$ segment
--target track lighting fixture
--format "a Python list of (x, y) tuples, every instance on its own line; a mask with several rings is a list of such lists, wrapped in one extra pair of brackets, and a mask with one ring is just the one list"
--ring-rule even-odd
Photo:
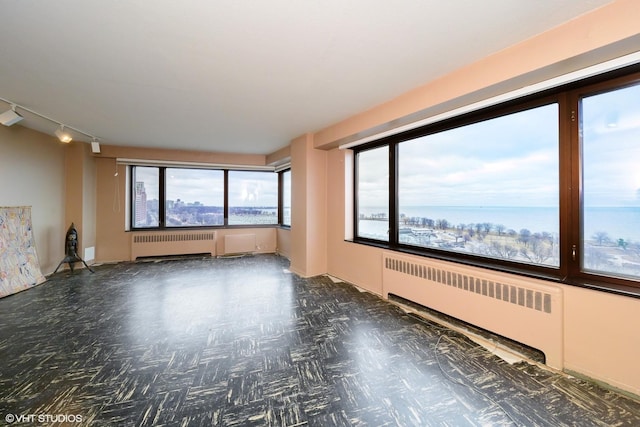
[(7, 99), (0, 97), (0, 101), (10, 105), (10, 110), (0, 114), (0, 123), (6, 126), (10, 126), (18, 122), (24, 118), (16, 112), (16, 107), (29, 113), (59, 125), (59, 128), (54, 131), (55, 134), (61, 142), (68, 143), (72, 141), (72, 136), (69, 132), (65, 130), (65, 127), (71, 130), (75, 133), (84, 135), (91, 138), (91, 148), (93, 153), (100, 153), (100, 148), (98, 139), (94, 136), (75, 127), (67, 126), (56, 120), (31, 109), (15, 103)]
[(91, 142), (91, 149), (92, 153), (99, 154), (101, 151), (99, 141), (94, 137)]
[(11, 109), (1, 114), (0, 115), (0, 123), (5, 126), (10, 126), (22, 120), (24, 118), (16, 112), (16, 105), (11, 103)]
[(58, 129), (54, 132), (55, 134), (61, 142), (68, 143), (72, 141), (72, 137), (69, 133), (64, 130), (64, 126), (65, 125), (61, 124), (59, 129)]

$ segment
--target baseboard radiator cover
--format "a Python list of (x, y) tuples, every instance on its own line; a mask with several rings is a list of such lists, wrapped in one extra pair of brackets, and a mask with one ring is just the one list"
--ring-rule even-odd
[(254, 253), (256, 250), (256, 234), (228, 234), (224, 236), (224, 255), (230, 255), (243, 254)]
[(198, 254), (210, 254), (212, 257), (216, 255), (216, 231), (164, 231), (162, 232), (137, 232), (131, 233), (131, 259), (135, 260), (140, 257), (166, 256)]
[(382, 262), (383, 296), (388, 299), (390, 294), (395, 295), (535, 348), (544, 352), (547, 366), (563, 370), (563, 296), (561, 288), (539, 280), (426, 258), (406, 256), (385, 250)]

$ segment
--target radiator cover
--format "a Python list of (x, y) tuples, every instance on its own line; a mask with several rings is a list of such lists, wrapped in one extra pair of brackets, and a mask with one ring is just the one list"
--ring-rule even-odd
[(385, 251), (382, 260), (383, 296), (387, 298), (393, 294), (535, 348), (544, 352), (547, 365), (562, 371), (563, 365), (563, 297), (561, 288), (539, 280), (436, 260), (420, 257), (413, 257)]
[(198, 254), (206, 253), (215, 256), (216, 254), (216, 231), (199, 232), (193, 231), (165, 231), (163, 232), (137, 232), (131, 234), (131, 259), (134, 260), (140, 257), (181, 255)]

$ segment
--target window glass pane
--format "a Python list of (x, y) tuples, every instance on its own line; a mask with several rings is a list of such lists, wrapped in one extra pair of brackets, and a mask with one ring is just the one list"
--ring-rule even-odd
[(274, 172), (228, 171), (228, 181), (229, 225), (258, 224), (278, 224), (277, 210), (278, 206), (278, 174)]
[(283, 189), (282, 187), (283, 195), (283, 225), (291, 226), (291, 171), (289, 170), (283, 172)]
[(357, 182), (357, 213), (358, 217), (357, 236), (372, 239), (389, 241), (389, 150), (388, 145), (357, 153), (357, 169), (358, 173)]
[(224, 171), (216, 170), (190, 169), (167, 168), (165, 177), (166, 187), (166, 227), (201, 226), (224, 225)]
[(640, 162), (640, 85), (582, 98), (581, 106), (583, 173), (582, 241), (583, 251), (583, 269), (587, 271), (640, 278), (640, 170), (638, 166)]
[(155, 167), (141, 167), (137, 166), (133, 167), (134, 189), (133, 213), (132, 213), (134, 228), (155, 227), (159, 227), (159, 168)]
[(405, 244), (471, 254), (537, 265), (559, 266), (559, 141), (557, 104), (551, 104), (399, 143), (398, 166), (399, 242)]

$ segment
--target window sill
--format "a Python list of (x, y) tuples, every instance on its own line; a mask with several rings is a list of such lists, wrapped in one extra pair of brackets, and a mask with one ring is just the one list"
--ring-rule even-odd
[(125, 230), (125, 232), (161, 232), (174, 231), (203, 230), (237, 229), (252, 228), (277, 228), (281, 226), (277, 224), (234, 224), (232, 225), (198, 226), (172, 227), (158, 227), (140, 228), (136, 228)]
[(602, 283), (583, 280), (575, 280), (570, 282), (568, 281), (562, 283), (568, 285), (579, 287), (591, 290), (600, 291), (633, 298), (640, 298), (640, 289), (636, 287), (606, 283)]

